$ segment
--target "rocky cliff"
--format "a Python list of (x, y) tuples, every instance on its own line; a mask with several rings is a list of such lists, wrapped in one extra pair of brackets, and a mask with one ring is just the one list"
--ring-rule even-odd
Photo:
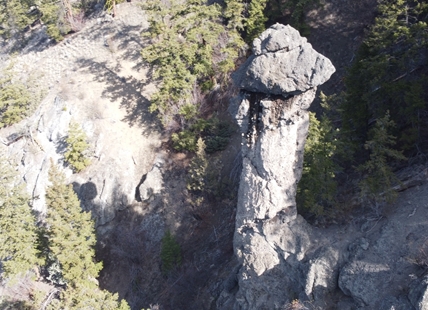
[[(232, 100), (230, 108), (241, 129), (243, 166), (238, 196), (234, 250), (239, 262), (237, 269), (225, 283), (225, 288), (217, 303), (219, 309), (286, 309), (295, 300), (299, 300), (301, 309), (428, 309), (426, 278), (417, 276), (420, 270), (415, 260), (426, 261), (426, 255), (421, 255), (427, 244), (422, 229), (428, 228), (420, 222), (427, 217), (425, 210), (419, 211), (420, 219), (411, 218), (419, 208), (419, 203), (408, 202), (408, 206), (395, 207), (394, 215), (373, 217), (370, 213), (354, 217), (352, 224), (324, 229), (310, 226), (297, 212), (295, 199), (297, 183), (301, 177), (304, 145), (308, 129), (308, 108), (315, 97), (316, 87), (329, 79), (335, 69), (329, 60), (315, 51), (297, 31), (289, 26), (277, 24), (267, 30), (254, 40), (253, 54), (234, 75), (235, 82), (241, 89), (240, 95)], [(424, 169), (418, 175), (425, 180)], [(427, 192), (416, 188), (420, 195)]]

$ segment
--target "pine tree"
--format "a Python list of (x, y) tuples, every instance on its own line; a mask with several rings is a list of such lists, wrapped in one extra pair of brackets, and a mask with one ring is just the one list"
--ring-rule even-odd
[[(375, 125), (370, 131), (370, 140), (366, 142), (365, 147), (370, 153), (370, 159), (359, 168), (365, 175), (364, 179), (360, 182), (360, 186), (362, 197), (366, 197), (370, 200), (375, 203), (385, 200), (389, 202), (395, 198), (396, 194), (391, 188), (398, 180), (394, 174), (387, 160), (404, 160), (405, 158), (402, 153), (392, 148), (395, 143), (395, 137), (389, 133), (395, 125), (393, 121), (390, 118), (388, 110), (384, 117), (377, 120)], [(380, 194), (384, 194), (381, 198)]]
[(234, 68), (233, 61), (237, 56), (239, 49), (243, 44), (242, 40), (239, 40), (237, 35), (229, 35), (234, 33), (222, 24), (220, 6), (215, 3), (208, 5), (205, 0), (172, 1), (167, 5), (156, 0), (150, 0), (145, 3), (144, 8), (149, 13), (150, 31), (144, 34), (151, 38), (151, 43), (142, 50), (142, 57), (154, 67), (154, 77), (160, 80), (159, 90), (151, 97), (150, 111), (159, 113), (166, 123), (171, 117), (171, 112), (179, 110), (173, 106), (180, 106), (187, 103), (194, 104), (199, 103), (192, 101), (192, 92), (196, 83), (202, 82), (212, 77), (216, 74), (224, 74)]
[(15, 169), (16, 165), (9, 161), (4, 150), (0, 148), (0, 260), (1, 260), (5, 278), (14, 278), (20, 274), (23, 274), (42, 262), (38, 257), (38, 252), (36, 248), (38, 243), (37, 230), (34, 216), (29, 205), (29, 198), (26, 193), (23, 185), (19, 180)]
[(382, 118), (389, 109), (390, 116), (397, 126), (396, 133), (399, 141), (406, 141), (408, 146), (415, 145), (422, 141), (421, 135), (423, 126), (427, 131), (426, 121), (420, 117), (426, 108), (426, 99), (427, 94), (425, 85), (427, 80), (425, 74), (419, 74), (416, 70), (425, 65), (425, 50), (428, 43), (428, 27), (427, 23), (428, 5), (425, 1), (395, 0), (382, 0), (378, 7), (378, 16), (367, 37), (361, 47), (345, 81), (347, 92), (346, 99), (342, 107), (344, 131), (349, 133), (348, 138), (362, 145), (368, 138), (368, 133), (373, 120)]
[(0, 0), (0, 35), (5, 36), (9, 36), (13, 33), (22, 30), (32, 22), (31, 16), (27, 13), (32, 5), (33, 5), (33, 1), (27, 0)]
[(243, 31), (245, 26), (245, 4), (241, 1), (243, 0), (225, 0), (226, 5), (224, 10), (223, 15), (226, 19), (228, 23), (227, 24), (228, 29), (234, 30)]
[(251, 0), (248, 7), (248, 16), (245, 21), (246, 36), (247, 34), (246, 41), (251, 44), (253, 40), (265, 30), (265, 24), (268, 19), (264, 14), (264, 10), (267, 4), (267, 0)]
[(86, 2), (82, 1), (60, 0), (61, 1), (51, 0), (41, 0), (37, 1), (33, 0), (0, 0), (0, 35), (5, 36), (10, 36), (13, 32), (18, 32), (29, 26), (35, 21), (39, 19), (46, 25), (48, 35), (57, 41), (61, 41), (64, 35), (72, 31), (78, 30), (75, 23), (75, 14), (86, 9)]
[(205, 148), (205, 144), (202, 138), (199, 138), (197, 142), (197, 147), (196, 156), (193, 158), (189, 169), (188, 176), (187, 189), (194, 191), (203, 191), (205, 187), (205, 183), (206, 171), (208, 166), (208, 162), (206, 157)]
[(171, 271), (175, 267), (181, 265), (181, 250), (180, 246), (173, 236), (169, 230), (168, 230), (162, 239), (161, 257), (162, 263), (162, 270), (164, 274), (166, 274)]
[(69, 0), (54, 1), (50, 0), (41, 0), (38, 7), (42, 14), (41, 18), (43, 22), (47, 27), (47, 31), (48, 35), (57, 41), (63, 40), (63, 36), (68, 33), (72, 30), (73, 14), (73, 9)]
[(339, 166), (335, 163), (333, 157), (338, 151), (339, 142), (337, 139), (338, 131), (335, 130), (326, 115), (322, 115), (321, 120), (316, 119), (315, 113), (310, 112), (310, 123), (308, 135), (305, 145), (303, 170), (301, 179), (298, 185), (297, 203), (300, 210), (308, 212), (317, 216), (324, 214), (326, 207), (334, 207), (336, 194), (337, 183), (335, 179), (336, 172), (340, 170)]
[(34, 98), (26, 85), (21, 81), (14, 80), (15, 76), (13, 69), (13, 63), (11, 63), (2, 73), (0, 77), (0, 128), (2, 127), (11, 125), (23, 119), (27, 114), (34, 102)]
[(74, 171), (79, 172), (85, 168), (90, 164), (90, 160), (86, 157), (86, 153), (89, 147), (89, 145), (86, 140), (87, 140), (86, 134), (82, 129), (79, 124), (75, 122), (71, 122), (69, 128), (68, 135), (66, 139), (67, 146), (67, 150), (64, 155), (65, 161), (71, 166)]
[(52, 185), (48, 187), (46, 192), (47, 212), (46, 220), (49, 254), (59, 263), (66, 288), (62, 291), (60, 300), (50, 306), (54, 309), (59, 305), (65, 309), (129, 309), (125, 302), (118, 303), (117, 296), (100, 290), (96, 279), (103, 265), (94, 261), (95, 253), (94, 248), (96, 241), (94, 223), (89, 212), (82, 212), (80, 203), (71, 185), (66, 185), (64, 176), (53, 163), (48, 176)]
[(63, 276), (69, 288), (74, 289), (94, 278), (95, 279), (103, 265), (94, 263), (93, 259), (95, 254), (93, 249), (96, 241), (94, 229), (94, 225), (89, 212), (82, 212), (79, 201), (71, 186), (66, 185), (64, 176), (52, 162), (52, 166), (49, 172), (49, 178), (52, 185), (48, 187), (46, 192), (47, 212), (46, 223), (48, 228), (49, 250), (58, 261), (61, 266)]

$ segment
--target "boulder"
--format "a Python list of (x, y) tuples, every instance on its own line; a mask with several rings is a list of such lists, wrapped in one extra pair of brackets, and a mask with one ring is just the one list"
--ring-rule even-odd
[(253, 55), (245, 62), (233, 76), (235, 83), (242, 89), (251, 92), (259, 92), (267, 94), (287, 96), (302, 93), (326, 82), (336, 70), (330, 60), (314, 50), (307, 40), (299, 35), (298, 31), (288, 25), (275, 24), (264, 32), (257, 38), (253, 42)]
[(321, 300), (329, 293), (333, 292), (337, 287), (337, 286), (339, 255), (339, 251), (331, 246), (325, 246), (327, 247), (322, 247), (314, 254), (313, 258), (309, 260), (308, 270), (306, 274), (305, 293), (311, 300)]
[(160, 157), (158, 157), (150, 171), (143, 177), (142, 182), (139, 186), (138, 189), (140, 201), (148, 202), (154, 199), (160, 193), (163, 188), (163, 180), (162, 167), (165, 161)]
[(380, 292), (386, 290), (390, 284), (391, 276), (390, 268), (388, 265), (380, 263), (370, 263), (363, 261), (352, 261), (344, 266), (340, 271), (338, 283), (339, 287), (345, 295), (350, 296), (361, 306), (368, 306), (372, 308), (376, 308)]

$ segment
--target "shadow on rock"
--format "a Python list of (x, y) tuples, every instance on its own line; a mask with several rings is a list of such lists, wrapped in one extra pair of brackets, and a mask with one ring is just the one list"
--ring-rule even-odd
[(130, 125), (140, 124), (145, 126), (144, 134), (148, 134), (154, 130), (158, 129), (160, 124), (156, 117), (148, 111), (150, 101), (142, 95), (143, 88), (150, 83), (149, 79), (145, 82), (139, 80), (132, 76), (125, 77), (118, 75), (115, 71), (119, 70), (119, 67), (111, 69), (106, 62), (97, 62), (91, 59), (81, 59), (77, 62), (80, 67), (89, 71), (94, 77), (94, 81), (107, 84), (101, 95), (113, 102), (120, 102), (121, 107), (125, 109), (127, 114), (124, 120)]

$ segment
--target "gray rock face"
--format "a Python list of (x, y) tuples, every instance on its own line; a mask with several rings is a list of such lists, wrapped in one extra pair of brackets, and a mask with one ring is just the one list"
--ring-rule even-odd
[[(355, 261), (348, 264), (340, 271), (339, 284), (340, 289), (346, 294), (344, 295), (352, 296), (359, 306), (366, 306), (370, 305), (373, 306), (372, 301), (377, 299), (376, 297), (381, 291), (386, 289), (390, 283), (391, 278), (390, 273), (390, 267), (385, 264), (368, 264), (364, 262)], [(381, 278), (381, 283), (377, 280)]]
[[(330, 61), (313, 50), (309, 44), (292, 27), (275, 24), (254, 41), (254, 55), (239, 69), (234, 78), (237, 84), (245, 91), (239, 97), (232, 100), (230, 109), (240, 126), (243, 138), (242, 144), (243, 166), (238, 197), (234, 243), (235, 252), (242, 266), (238, 274), (239, 289), (236, 295), (235, 309), (277, 309), (283, 307), (297, 297), (306, 300), (324, 292), (335, 288), (334, 268), (338, 260), (338, 254), (332, 249), (325, 248), (323, 258), (315, 259), (306, 266), (303, 262), (307, 257), (306, 253), (312, 247), (313, 233), (311, 228), (297, 212), (295, 200), (297, 185), (302, 172), (304, 146), (309, 124), (308, 108), (315, 97), (316, 87), (326, 81), (335, 70)], [(266, 94), (283, 96), (273, 97)]]
[[(48, 172), (51, 164), (50, 161), (57, 162), (61, 161), (61, 156), (56, 151), (60, 149), (65, 150), (64, 145), (69, 123), (71, 119), (70, 111), (65, 109), (65, 103), (58, 97), (46, 99), (54, 102), (46, 107), (42, 105), (30, 119), (15, 126), (6, 128), (2, 130), (3, 137), (6, 137), (8, 155), (20, 164), (19, 169), (27, 188), (32, 198), (32, 206), (34, 210), (43, 213), (46, 211), (45, 198), (45, 190), (48, 182)], [(71, 169), (64, 172), (69, 176), (71, 175)], [(18, 137), (22, 137), (18, 140), (14, 140)]]
[(70, 168), (65, 164), (63, 155), (66, 149), (65, 140), (67, 136), (70, 120), (80, 118), (80, 112), (59, 97), (48, 96), (33, 116), (17, 125), (2, 129), (1, 133), (5, 138), (3, 143), (8, 144), (7, 154), (19, 164), (19, 169), (30, 195), (33, 209), (41, 213), (46, 213), (45, 197), (46, 187), (50, 184), (48, 174), (52, 161), (63, 168), (67, 181), (71, 183), (80, 200), (82, 208), (87, 211), (91, 211), (96, 221), (97, 226), (104, 225), (113, 219), (117, 211), (125, 208), (135, 202), (135, 189), (143, 172), (135, 163), (135, 156), (129, 151), (119, 149), (119, 153), (109, 145), (111, 137), (100, 133), (99, 123), (85, 120), (80, 122), (91, 146), (89, 154), (91, 161), (91, 165), (78, 174), (73, 174)]
[(408, 297), (413, 306), (418, 310), (427, 310), (428, 308), (428, 276), (425, 276), (424, 278), (420, 280), (418, 279), (414, 281), (411, 285)]
[(141, 185), (139, 187), (139, 194), (141, 201), (149, 201), (154, 199), (155, 195), (160, 194), (161, 190), (164, 188), (163, 185), (162, 167), (165, 161), (159, 156), (156, 160), (152, 168), (143, 178)]
[(329, 59), (318, 53), (314, 50), (307, 40), (299, 35), (298, 31), (288, 25), (275, 24), (260, 35), (260, 37), (255, 39), (253, 43), (253, 49), (254, 55), (249, 58), (233, 76), (236, 84), (242, 89), (251, 92), (261, 92), (267, 94), (283, 95), (284, 96), (299, 94), (326, 82), (335, 71), (335, 69)]

